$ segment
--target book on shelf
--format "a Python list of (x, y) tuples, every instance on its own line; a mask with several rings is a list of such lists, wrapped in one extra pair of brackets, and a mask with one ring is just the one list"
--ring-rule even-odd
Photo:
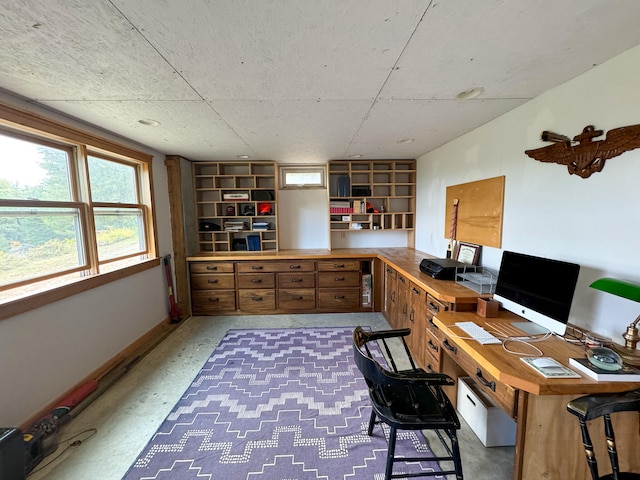
[(261, 249), (261, 245), (260, 236), (258, 235), (248, 235), (247, 238), (247, 246), (249, 251), (260, 251)]
[(621, 370), (611, 371), (598, 368), (589, 362), (588, 358), (569, 358), (569, 364), (579, 371), (593, 379), (600, 381), (606, 381), (613, 382), (617, 381), (626, 382), (640, 382), (640, 369), (628, 365), (624, 365)]
[(580, 375), (571, 369), (550, 357), (521, 357), (520, 359), (539, 374), (546, 378), (580, 378)]

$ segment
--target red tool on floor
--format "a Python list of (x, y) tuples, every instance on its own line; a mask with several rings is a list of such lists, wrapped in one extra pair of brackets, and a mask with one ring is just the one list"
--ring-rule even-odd
[(168, 255), (163, 258), (165, 268), (165, 272), (167, 281), (169, 297), (170, 310), (169, 314), (170, 318), (170, 323), (173, 324), (178, 323), (181, 319), (181, 313), (178, 304), (176, 303), (173, 291), (173, 278), (171, 272), (171, 267), (170, 260), (172, 256)]

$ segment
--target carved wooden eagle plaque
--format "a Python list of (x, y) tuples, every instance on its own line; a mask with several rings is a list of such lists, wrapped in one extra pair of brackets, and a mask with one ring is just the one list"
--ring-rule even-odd
[(602, 171), (606, 160), (622, 154), (623, 153), (640, 147), (640, 125), (635, 125), (617, 128), (608, 131), (604, 140), (593, 141), (594, 137), (598, 137), (603, 134), (603, 130), (595, 130), (594, 126), (590, 125), (584, 128), (582, 133), (576, 136), (571, 140), (565, 136), (546, 131), (542, 131), (541, 140), (555, 142), (551, 145), (536, 149), (527, 150), (523, 152), (532, 158), (542, 162), (566, 165), (570, 174), (575, 174), (583, 178), (588, 178), (591, 174)]

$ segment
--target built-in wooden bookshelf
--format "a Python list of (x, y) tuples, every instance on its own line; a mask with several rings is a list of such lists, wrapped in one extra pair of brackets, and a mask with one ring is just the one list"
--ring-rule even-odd
[(329, 185), (330, 231), (335, 232), (351, 232), (381, 230), (398, 230), (413, 231), (415, 227), (416, 169), (416, 160), (335, 160), (329, 162)]
[(198, 237), (199, 252), (250, 251), (278, 251), (276, 162), (251, 162), (221, 161), (219, 162), (192, 162), (193, 173)]

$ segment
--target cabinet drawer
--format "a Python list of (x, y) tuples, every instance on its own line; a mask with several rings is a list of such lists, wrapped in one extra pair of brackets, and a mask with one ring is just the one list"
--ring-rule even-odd
[(271, 288), (275, 286), (275, 273), (244, 273), (238, 275), (238, 289)]
[(351, 270), (360, 271), (360, 262), (357, 260), (331, 260), (329, 261), (318, 261), (318, 271), (346, 271)]
[(190, 273), (234, 273), (234, 264), (230, 262), (195, 262), (190, 264)]
[(361, 303), (360, 293), (360, 289), (344, 289), (336, 290), (333, 289), (329, 290), (319, 290), (318, 297), (318, 309), (329, 309), (350, 310), (359, 308)]
[(315, 289), (311, 288), (303, 289), (282, 289), (278, 290), (278, 308), (284, 310), (311, 310), (315, 309), (315, 304), (316, 300)]
[(273, 312), (275, 309), (275, 291), (272, 289), (248, 289), (244, 290), (239, 290), (239, 310), (247, 312)]
[(318, 283), (320, 288), (327, 288), (334, 287), (332, 288), (351, 287), (359, 287), (360, 283), (360, 273), (357, 271), (345, 271), (343, 272), (319, 272), (318, 277)]
[(271, 272), (300, 272), (298, 271), (313, 272), (315, 269), (315, 265), (313, 261), (279, 261), (277, 262), (238, 262), (237, 267), (239, 273)]
[(212, 315), (222, 312), (235, 311), (236, 307), (235, 300), (235, 292), (231, 291), (201, 290), (196, 290), (192, 292), (192, 309), (194, 315)]
[(234, 274), (230, 273), (224, 274), (213, 274), (191, 275), (191, 288), (195, 290), (229, 289), (235, 289), (235, 281)]
[(442, 350), (446, 353), (471, 377), (481, 390), (494, 400), (510, 417), (515, 417), (516, 413), (516, 390), (512, 387), (498, 381), (485, 371), (475, 360), (456, 345), (448, 336), (444, 336), (441, 346)]
[(451, 307), (446, 303), (444, 303), (438, 300), (430, 294), (427, 294), (427, 305), (428, 309), (431, 314), (435, 315), (441, 312), (448, 311)]
[(315, 273), (278, 273), (278, 288), (311, 288), (315, 287)]

